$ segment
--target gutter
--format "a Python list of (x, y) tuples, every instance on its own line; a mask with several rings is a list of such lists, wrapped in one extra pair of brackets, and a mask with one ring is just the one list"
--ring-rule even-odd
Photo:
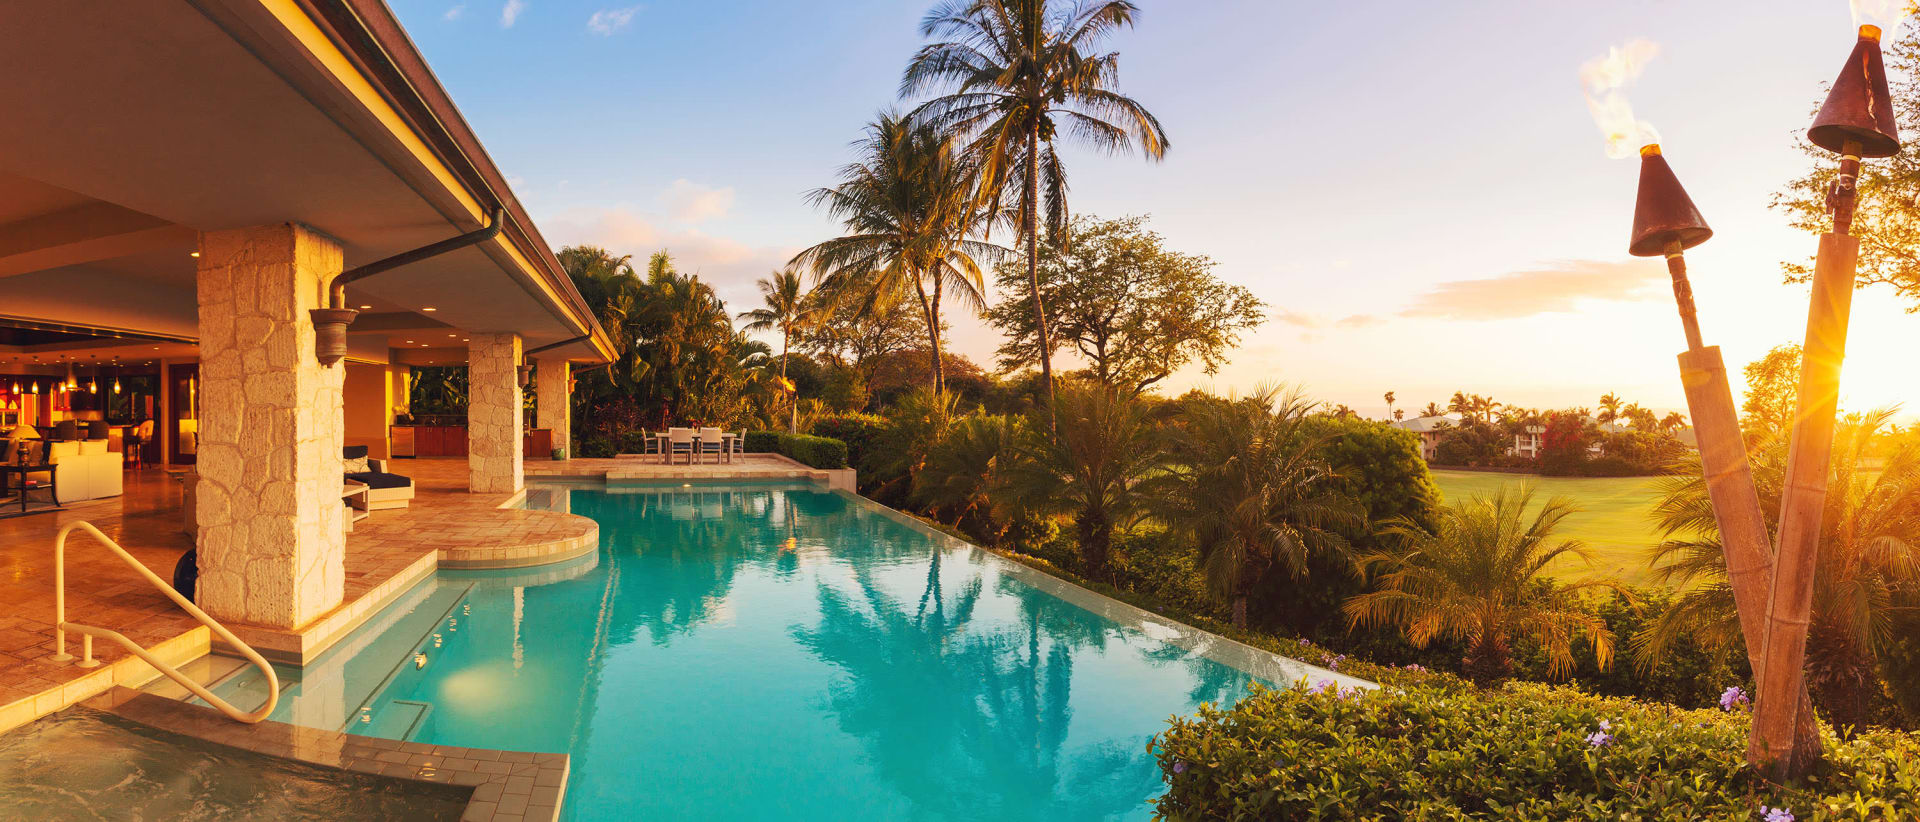
[(347, 270), (332, 278), (326, 289), (330, 298), (330, 307), (309, 310), (315, 330), (315, 354), (321, 366), (332, 366), (346, 355), (346, 331), (360, 312), (346, 307), (344, 289), (348, 284), (450, 252), (492, 240), (499, 235), (504, 224), (505, 210), (496, 205), (488, 223), (479, 229)]

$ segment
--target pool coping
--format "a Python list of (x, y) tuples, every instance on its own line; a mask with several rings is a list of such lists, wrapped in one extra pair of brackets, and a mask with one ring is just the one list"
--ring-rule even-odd
[(216, 745), (321, 767), (410, 781), (472, 788), (462, 822), (558, 822), (570, 770), (570, 755), (561, 753), (534, 753), (407, 742), (267, 721), (251, 725), (234, 722), (215, 710), (119, 687), (83, 704), (144, 725)]

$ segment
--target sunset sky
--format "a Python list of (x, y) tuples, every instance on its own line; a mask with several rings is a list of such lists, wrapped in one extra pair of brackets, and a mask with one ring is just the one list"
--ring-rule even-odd
[[(1388, 389), (1409, 409), (1463, 390), (1526, 406), (1590, 405), (1608, 390), (1660, 410), (1683, 407), (1673, 356), (1684, 348), (1663, 266), (1625, 254), (1638, 164), (1608, 159), (1577, 82), (1580, 64), (1637, 37), (1661, 49), (1628, 94), (1637, 113), (1660, 130), (1669, 160), (1718, 234), (1689, 255), (1705, 334), (1734, 368), (1802, 335), (1807, 292), (1781, 283), (1780, 261), (1810, 257), (1815, 241), (1768, 207), (1770, 195), (1811, 165), (1792, 143), (1853, 43), (1845, 0), (1566, 3), (1213, 0), (1143, 0), (1139, 27), (1118, 35), (1122, 89), (1145, 103), (1168, 128), (1172, 148), (1163, 164), (1068, 150), (1074, 211), (1104, 216), (1147, 214), (1174, 249), (1214, 257), (1219, 276), (1255, 289), (1272, 314), (1216, 377), (1182, 373), (1169, 388), (1245, 389), (1262, 382), (1302, 383), (1314, 396), (1379, 416)], [(837, 228), (801, 200), (805, 190), (829, 184), (871, 115), (890, 105), (929, 0), (656, 0), (641, 5), (525, 0), (389, 0), (553, 244), (594, 243), (641, 257), (662, 247), (715, 285), (736, 311), (751, 307), (754, 280)], [(1851, 409), (1920, 400), (1911, 358), (1920, 325), (1884, 288), (1858, 292), (1842, 403)], [(957, 321), (954, 348), (989, 366), (997, 338), (977, 321)]]

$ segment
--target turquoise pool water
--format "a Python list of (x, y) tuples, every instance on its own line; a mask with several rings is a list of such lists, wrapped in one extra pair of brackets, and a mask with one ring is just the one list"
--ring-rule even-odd
[(600, 525), (600, 554), (568, 565), (522, 572), (443, 572), (299, 677), (277, 718), (420, 742), (569, 753), (574, 757), (564, 810), (567, 819), (1129, 819), (1146, 817), (1163, 783), (1145, 745), (1170, 715), (1241, 697), (1251, 681), (1334, 675), (1271, 658), (1227, 665), (1246, 649), (1154, 620), (1006, 561), (903, 523), (864, 500), (798, 485), (669, 485), (541, 488), (530, 502), (594, 518)]

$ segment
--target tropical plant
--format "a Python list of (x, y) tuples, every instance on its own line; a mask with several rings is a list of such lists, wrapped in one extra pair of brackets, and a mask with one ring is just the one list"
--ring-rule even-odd
[(850, 233), (805, 249), (793, 258), (793, 264), (811, 266), (821, 288), (837, 299), (856, 300), (865, 314), (911, 296), (918, 303), (931, 349), (934, 392), (944, 391), (941, 351), (943, 299), (950, 294), (969, 310), (984, 309), (984, 281), (977, 259), (994, 260), (1004, 249), (968, 237), (986, 221), (987, 214), (972, 200), (977, 167), (951, 136), (927, 122), (915, 123), (883, 111), (857, 144), (861, 158), (842, 169), (840, 185), (811, 191), (807, 201), (841, 220)]
[(1345, 554), (1349, 545), (1342, 532), (1360, 526), (1366, 516), (1356, 501), (1338, 492), (1331, 469), (1318, 455), (1319, 440), (1301, 434), (1313, 405), (1296, 394), (1266, 388), (1245, 399), (1192, 403), (1167, 445), (1168, 470), (1148, 481), (1153, 512), (1173, 532), (1195, 544), (1209, 589), (1231, 605), (1233, 626), (1246, 629), (1248, 600), (1256, 582), (1271, 568), (1279, 567), (1296, 580), (1304, 575), (1314, 555)]
[[(1226, 283), (1212, 273), (1213, 260), (1168, 249), (1142, 216), (1106, 221), (1084, 216), (1073, 219), (1070, 247), (1042, 245), (1038, 273), (1042, 301), (1047, 307), (1052, 342), (1070, 347), (1085, 361), (1094, 380), (1135, 394), (1144, 391), (1195, 360), (1207, 375), (1215, 374), (1242, 335), (1265, 321), (1265, 305), (1247, 287)], [(987, 310), (987, 320), (1008, 338), (998, 351), (1001, 372), (1010, 372), (1038, 362), (1041, 344), (1027, 290), (1029, 271), (1015, 260), (1007, 260), (995, 269), (996, 283), (1007, 297)]]
[(748, 331), (779, 330), (782, 343), (780, 355), (779, 386), (787, 394), (791, 404), (789, 433), (797, 432), (799, 403), (799, 396), (787, 378), (787, 369), (790, 347), (796, 335), (812, 322), (817, 312), (816, 302), (809, 299), (798, 272), (789, 267), (756, 281), (764, 302), (762, 307), (743, 312), (738, 317), (752, 321), (742, 329)]
[(1383, 394), (1383, 398), (1388, 410), (1388, 417), (1395, 419), (1400, 419), (1401, 413), (1394, 408), (1396, 396), (1394, 391), (1388, 391)]
[(1563, 676), (1573, 668), (1572, 645), (1583, 639), (1589, 643), (1601, 669), (1610, 667), (1614, 638), (1603, 620), (1578, 602), (1577, 592), (1598, 586), (1626, 592), (1611, 579), (1566, 583), (1544, 575), (1545, 568), (1565, 555), (1591, 561), (1588, 549), (1578, 540), (1556, 540), (1554, 532), (1577, 509), (1570, 498), (1556, 496), (1539, 505), (1529, 521), (1527, 511), (1535, 506), (1532, 486), (1504, 487), (1493, 497), (1474, 497), (1438, 510), (1436, 527), (1430, 529), (1404, 518), (1388, 522), (1380, 531), (1391, 547), (1369, 553), (1361, 562), (1375, 577), (1377, 589), (1349, 600), (1343, 608), (1353, 627), (1388, 625), (1400, 627), (1410, 643), (1422, 648), (1438, 637), (1466, 642), (1465, 672), (1478, 681), (1491, 682), (1512, 676), (1511, 640), (1518, 635), (1530, 636), (1548, 654), (1550, 675)]
[(1622, 413), (1627, 404), (1614, 393), (1609, 392), (1601, 396), (1598, 401), (1600, 410), (1593, 418), (1602, 425), (1612, 424), (1624, 418)]
[[(1886, 429), (1893, 412), (1885, 410), (1847, 419), (1838, 436), (1823, 516), (1807, 654), (1808, 686), (1816, 706), (1838, 726), (1857, 726), (1872, 720), (1887, 684), (1885, 658), (1895, 645), (1914, 642), (1895, 631), (1902, 615), (1920, 604), (1915, 587), (1920, 580), (1920, 444), (1901, 442), (1883, 459), (1870, 455), (1874, 442)], [(1743, 647), (1733, 596), (1705, 482), (1697, 471), (1666, 480), (1655, 513), (1667, 538), (1652, 551), (1656, 578), (1681, 592), (1663, 616), (1634, 638), (1637, 664), (1648, 665), (1664, 657), (1683, 636), (1709, 645)], [(1786, 460), (1786, 443), (1777, 440), (1753, 457), (1754, 476), (1767, 524), (1776, 523)]]
[(1446, 412), (1437, 403), (1429, 402), (1420, 412), (1421, 416), (1426, 417), (1434, 417), (1443, 416)]
[(1009, 522), (1006, 516), (996, 516), (992, 500), (1022, 434), (1023, 422), (1020, 418), (1004, 415), (975, 414), (961, 419), (928, 452), (924, 463), (913, 478), (914, 498), (923, 504), (946, 513), (950, 520), (969, 532), (997, 543)]
[(1029, 295), (1040, 345), (1039, 358), (1051, 408), (1053, 381), (1051, 354), (1054, 339), (1049, 329), (1038, 272), (1041, 225), (1056, 242), (1067, 228), (1067, 177), (1055, 143), (1067, 136), (1109, 153), (1137, 149), (1154, 161), (1166, 153), (1169, 140), (1157, 119), (1138, 102), (1116, 91), (1118, 52), (1094, 53), (1103, 40), (1119, 29), (1133, 25), (1138, 7), (1129, 0), (1100, 0), (1067, 6), (1047, 0), (943, 0), (928, 13), (921, 25), (923, 36), (946, 38), (923, 46), (910, 61), (899, 89), (903, 98), (937, 87), (948, 92), (922, 104), (913, 115), (972, 139), (972, 152), (979, 162), (979, 203), (1013, 203), (1011, 216), (1027, 252)]
[[(1111, 580), (1110, 556), (1116, 530), (1130, 527), (1142, 511), (1145, 497), (1139, 483), (1158, 466), (1155, 432), (1144, 402), (1104, 386), (1070, 384), (1062, 386), (1049, 408), (1036, 409), (1015, 450), (1016, 457), (1006, 470), (995, 501), (1011, 510), (1047, 515), (1070, 514), (1078, 530), (1080, 557), (1086, 576)], [(1047, 425), (1056, 420), (1058, 428), (1049, 435)]]

